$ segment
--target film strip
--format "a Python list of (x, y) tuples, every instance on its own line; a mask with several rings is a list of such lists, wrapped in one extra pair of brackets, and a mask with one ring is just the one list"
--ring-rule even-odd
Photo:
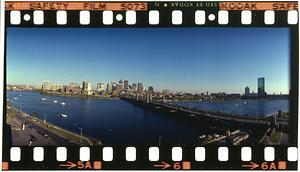
[(169, 2), (145, 3), (141, 2), (137, 3), (105, 3), (89, 2), (65, 3), (31, 2), (25, 3), (19, 2), (6, 2), (6, 15), (11, 19), (6, 21), (7, 26), (17, 26), (54, 27), (102, 27), (111, 25), (115, 27), (153, 27), (192, 26), (232, 26), (232, 25), (239, 26), (247, 25), (252, 26), (279, 26), (294, 25), (298, 23), (297, 11), (298, 7), (296, 2), (276, 3), (269, 2), (263, 3), (257, 3), (243, 2), (239, 3), (231, 2), (214, 3), (210, 2)]
[[(5, 43), (4, 48), (5, 54), (4, 99), (3, 119), (2, 170), (185, 170), (297, 170), (298, 158), (298, 74), (299, 65), (298, 2), (293, 1), (289, 2), (186, 2), (120, 2), (24, 1), (5, 1)], [(15, 40), (14, 34), (21, 37), (14, 29), (27, 33), (26, 29), (34, 29), (34, 33), (48, 29), (83, 29), (78, 34), (98, 28), (110, 30), (123, 29), (138, 31), (142, 29), (152, 29), (156, 31), (162, 29), (219, 29), (223, 31), (234, 29), (247, 29), (252, 28), (259, 29), (274, 30), (283, 28), (288, 30), (286, 46), (290, 59), (285, 59), (289, 63), (287, 82), (287, 94), (266, 94), (265, 89), (265, 78), (258, 78), (258, 86), (263, 82), (263, 95), (260, 95), (260, 89), (255, 93), (251, 93), (245, 88), (243, 95), (225, 94), (221, 93), (215, 94), (192, 94), (172, 93), (168, 90), (164, 90), (155, 92), (150, 85), (146, 92), (141, 83), (128, 85), (128, 79), (118, 83), (108, 83), (104, 91), (102, 84), (97, 84), (97, 88), (93, 91), (89, 82), (84, 81), (82, 86), (72, 84), (60, 86), (53, 84), (49, 86), (50, 81), (44, 81), (43, 85), (39, 88), (10, 83), (10, 75), (17, 75), (9, 70), (17, 71), (10, 60), (13, 51), (28, 51), (16, 48), (8, 42)], [(167, 116), (166, 119), (151, 119), (155, 120), (170, 120), (180, 124), (209, 128), (211, 133), (202, 134), (197, 137), (197, 142), (188, 142), (189, 133), (195, 130), (188, 129), (178, 132), (178, 136), (154, 134), (156, 142), (150, 143), (146, 142), (149, 130), (144, 128), (138, 128), (146, 132), (131, 130), (129, 121), (125, 128), (115, 126), (107, 129), (102, 136), (113, 143), (107, 143), (91, 136), (96, 132), (102, 133), (96, 129), (89, 134), (85, 130), (90, 124), (78, 124), (86, 119), (73, 117), (65, 112), (58, 111), (55, 118), (50, 115), (50, 110), (45, 108), (43, 112), (38, 111), (36, 104), (50, 103), (68, 107), (71, 100), (59, 97), (90, 99), (106, 99), (109, 94), (110, 99), (117, 98), (147, 111)], [(281, 101), (283, 99), (288, 100), (286, 113), (279, 111), (269, 116), (260, 111), (255, 116), (247, 115), (240, 116), (230, 112), (222, 112), (225, 105), (221, 105), (217, 110), (205, 109), (206, 102), (222, 102), (227, 101), (240, 101), (243, 107), (234, 103), (234, 109), (245, 108), (247, 103), (254, 101), (265, 108), (259, 102), (269, 100)], [(204, 102), (199, 110), (186, 106), (173, 105), (181, 99), (185, 101), (196, 100)], [(40, 101), (35, 104), (33, 99), (26, 108), (26, 102), (21, 102), (28, 92), (41, 93)], [(122, 138), (122, 134), (117, 136), (108, 135), (116, 130), (129, 130), (136, 135), (124, 135), (123, 142), (113, 137)], [(121, 107), (117, 104), (109, 111), (102, 112), (108, 114)], [(71, 125), (59, 121), (71, 119), (76, 121)], [(52, 58), (46, 57), (37, 60), (44, 64)], [(29, 143), (22, 141), (22, 134), (28, 135)], [(137, 50), (139, 54), (152, 54), (150, 47), (149, 51), (141, 52)], [(116, 125), (113, 118), (108, 124)], [(264, 63), (272, 65), (272, 59)], [(122, 36), (124, 40), (135, 39)], [(120, 40), (124, 46), (129, 43)], [(146, 112), (136, 111), (136, 115)], [(112, 38), (115, 34), (107, 32)], [(52, 91), (53, 87), (61, 91)], [(275, 108), (282, 106), (276, 103)], [(56, 141), (62, 144), (51, 144)], [(166, 99), (173, 100), (170, 104)], [(276, 33), (273, 37), (276, 43)], [(62, 57), (62, 62), (68, 64)], [(106, 125), (99, 120), (99, 124)], [(88, 126), (83, 129), (82, 125)], [(47, 74), (38, 74), (43, 76)]]

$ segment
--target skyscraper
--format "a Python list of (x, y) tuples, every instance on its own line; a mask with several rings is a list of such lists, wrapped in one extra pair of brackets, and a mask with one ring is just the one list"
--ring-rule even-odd
[(117, 87), (117, 84), (114, 82), (110, 83), (112, 84), (112, 91), (115, 91)]
[(132, 90), (136, 91), (137, 89), (137, 85), (138, 84), (134, 83), (132, 85)]
[(247, 85), (245, 88), (245, 94), (244, 92), (245, 96), (248, 96), (250, 93), (250, 89)]
[(116, 85), (121, 85), (121, 87), (120, 86), (115, 86), (118, 87), (118, 90), (121, 88), (121, 91), (124, 87), (123, 88), (124, 84), (123, 86), (123, 80), (119, 80), (119, 83)]
[(104, 91), (105, 87), (104, 89), (104, 83), (97, 83), (97, 91)]
[(149, 92), (153, 92), (154, 90), (153, 86), (149, 86), (148, 90)]
[(262, 97), (266, 95), (265, 88), (265, 78), (264, 77), (260, 77), (259, 79), (258, 77), (258, 88), (257, 86), (258, 90), (258, 96)]
[(92, 89), (91, 86), (91, 82), (87, 81), (83, 81), (83, 87), (82, 88), (83, 94), (87, 95), (91, 95), (92, 94), (91, 89)]
[(123, 84), (116, 84), (116, 89), (114, 90), (118, 91), (122, 91), (123, 87)]
[(108, 83), (107, 86), (107, 92), (112, 92), (112, 83)]
[(140, 83), (139, 81), (138, 86), (138, 91), (143, 91), (144, 87), (143, 89), (143, 83)]
[(128, 90), (129, 84), (128, 80), (124, 80), (124, 89), (127, 90)]

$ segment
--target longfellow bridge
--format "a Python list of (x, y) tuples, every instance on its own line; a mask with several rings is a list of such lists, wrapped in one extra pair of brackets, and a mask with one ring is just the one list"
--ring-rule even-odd
[(123, 97), (122, 99), (137, 105), (147, 108), (155, 110), (167, 112), (172, 113), (177, 113), (192, 117), (192, 116), (211, 119), (216, 120), (220, 120), (232, 122), (243, 123), (255, 124), (262, 125), (277, 125), (281, 127), (281, 128), (285, 128), (288, 126), (289, 120), (288, 118), (280, 116), (278, 113), (276, 113), (266, 116), (250, 115), (252, 116), (240, 115), (236, 115), (228, 113), (220, 112), (216, 112), (197, 109), (193, 108), (189, 108), (161, 102), (155, 101), (153, 101), (137, 100), (133, 98)]

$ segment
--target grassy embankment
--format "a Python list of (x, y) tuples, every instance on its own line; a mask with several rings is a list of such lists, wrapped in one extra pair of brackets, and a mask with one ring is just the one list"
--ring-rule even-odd
[(6, 123), (8, 123), (16, 117), (17, 110), (13, 108), (12, 109), (9, 105), (8, 107), (9, 107), (11, 108), (7, 108), (6, 111)]
[[(72, 142), (76, 143), (80, 143), (80, 136), (76, 134), (73, 134), (73, 133), (57, 127), (50, 124), (46, 124), (44, 125), (48, 128), (47, 129), (56, 134), (65, 138), (66, 138)], [(89, 143), (85, 138), (84, 136), (82, 139), (82, 143), (80, 144), (85, 145), (90, 145), (90, 141)]]
[[(69, 140), (71, 142), (76, 144), (87, 145), (95, 144), (95, 141), (84, 136), (82, 138), (82, 143), (80, 143), (80, 135), (64, 129), (58, 127), (52, 124), (47, 123), (44, 125), (42, 120), (39, 119), (35, 117), (29, 116), (27, 117), (32, 120), (30, 121), (35, 123), (35, 124), (40, 126), (43, 127), (51, 132)], [(6, 123), (8, 123), (16, 117), (18, 110), (15, 108), (9, 105), (7, 106), (11, 108), (7, 108), (6, 117)]]

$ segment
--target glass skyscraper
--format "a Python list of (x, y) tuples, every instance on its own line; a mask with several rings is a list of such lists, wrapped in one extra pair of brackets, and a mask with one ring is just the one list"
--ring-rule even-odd
[(263, 77), (259, 78), (258, 79), (258, 96), (265, 96), (266, 92), (265, 94), (265, 78)]

